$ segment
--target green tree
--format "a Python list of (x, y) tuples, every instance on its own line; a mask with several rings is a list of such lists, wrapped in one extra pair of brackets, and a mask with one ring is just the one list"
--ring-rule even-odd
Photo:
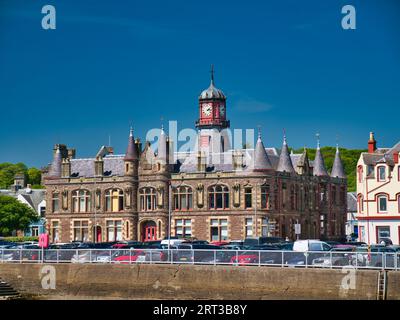
[(34, 185), (40, 185), (41, 181), (41, 172), (39, 169), (32, 167), (27, 170), (28, 182), (29, 184)]
[(14, 182), (14, 177), (17, 173), (26, 175), (27, 169), (28, 169), (26, 165), (22, 163), (18, 163), (14, 164), (10, 163), (1, 163), (0, 166), (0, 188), (7, 188), (13, 184)]
[(11, 235), (13, 231), (24, 230), (28, 227), (31, 222), (35, 222), (39, 220), (37, 213), (27, 205), (20, 202), (15, 198), (8, 196), (0, 195), (0, 235), (6, 236)]

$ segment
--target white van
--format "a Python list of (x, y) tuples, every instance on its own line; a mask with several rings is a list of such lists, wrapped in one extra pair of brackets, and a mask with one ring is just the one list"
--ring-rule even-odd
[(318, 251), (329, 251), (331, 250), (331, 246), (325, 242), (318, 240), (298, 240), (294, 242), (293, 247), (293, 251), (299, 252)]

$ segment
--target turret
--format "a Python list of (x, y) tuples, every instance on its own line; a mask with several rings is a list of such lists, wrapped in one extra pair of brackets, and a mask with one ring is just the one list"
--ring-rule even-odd
[(345, 179), (346, 177), (342, 161), (340, 155), (339, 147), (337, 145), (336, 150), (336, 152), (334, 161), (331, 174), (331, 177)]
[(283, 144), (281, 152), (277, 169), (277, 171), (284, 172), (293, 173), (295, 172), (291, 159), (286, 139), (286, 135), (284, 135)]
[(254, 170), (265, 170), (272, 169), (272, 166), (269, 158), (266, 151), (263, 143), (261, 139), (261, 136), (260, 131), (258, 137), (254, 153)]
[(133, 134), (133, 130), (131, 126), (129, 137), (128, 140), (128, 144), (126, 152), (124, 159), (125, 168), (124, 173), (125, 171), (125, 175), (132, 176), (136, 176), (138, 172), (138, 159), (139, 159), (137, 143), (136, 145)]
[(320, 146), (319, 135), (317, 135), (318, 137), (317, 147), (316, 154), (314, 161), (313, 170), (313, 174), (316, 176), (329, 176), (329, 175), (326, 169), (323, 156), (321, 150), (320, 151)]

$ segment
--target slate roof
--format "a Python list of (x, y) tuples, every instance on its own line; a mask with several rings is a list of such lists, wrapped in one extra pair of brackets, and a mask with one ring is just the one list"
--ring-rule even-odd
[(319, 146), (318, 147), (316, 151), (316, 155), (314, 160), (313, 169), (313, 174), (316, 176), (328, 176), (328, 173), (326, 169), (323, 156)]
[(350, 212), (357, 212), (357, 197), (355, 192), (348, 192), (347, 195), (347, 211)]
[[(95, 174), (94, 164), (95, 158), (88, 158), (84, 159), (71, 159), (71, 177), (93, 177)], [(106, 176), (124, 176), (124, 155), (107, 155), (103, 158), (104, 164), (104, 172)]]

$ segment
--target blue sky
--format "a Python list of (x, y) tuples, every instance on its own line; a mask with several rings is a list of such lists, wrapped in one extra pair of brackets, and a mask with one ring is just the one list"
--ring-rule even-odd
[[(281, 147), (282, 129), (286, 129), (289, 144), (294, 147), (315, 146), (315, 132), (321, 132), (321, 145), (334, 145), (338, 135), (341, 147), (366, 148), (370, 130), (375, 132), (379, 146), (391, 146), (399, 140), (398, 129), (400, 114), (400, 4), (395, 0), (299, 1), (295, 0), (261, 1), (204, 0), (200, 1), (152, 1), (48, 0), (44, 1), (0, 0), (0, 162), (24, 162), (31, 166), (43, 166), (51, 161), (51, 150), (54, 143), (63, 143), (76, 148), (78, 157), (94, 156), (101, 145), (108, 144), (109, 136), (117, 154), (125, 151), (130, 122), (134, 123), (135, 135), (144, 138), (147, 130), (160, 126), (160, 118), (178, 121), (178, 128), (193, 128), (198, 112), (198, 94), (209, 85), (209, 64), (215, 64), (215, 83), (228, 96), (227, 113), (233, 128), (256, 128), (261, 125), (265, 145)], [(41, 7), (47, 4), (55, 5), (57, 12), (57, 30), (41, 29)], [(357, 15), (357, 30), (341, 29), (341, 8), (347, 4), (355, 5)]]

